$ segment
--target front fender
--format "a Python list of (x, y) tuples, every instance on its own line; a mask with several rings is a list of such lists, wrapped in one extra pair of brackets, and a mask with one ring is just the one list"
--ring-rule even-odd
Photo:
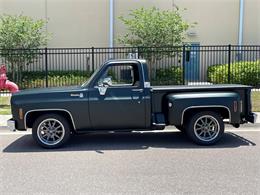
[[(184, 115), (187, 110), (195, 108), (200, 109), (214, 110), (214, 108), (222, 108), (227, 110), (229, 114), (229, 123), (240, 123), (240, 110), (241, 110), (239, 102), (240, 98), (239, 94), (232, 92), (206, 92), (204, 93), (185, 93), (171, 94), (167, 95), (168, 107), (168, 120), (169, 124), (174, 125), (182, 125), (184, 120)], [(236, 108), (233, 107), (236, 106)]]

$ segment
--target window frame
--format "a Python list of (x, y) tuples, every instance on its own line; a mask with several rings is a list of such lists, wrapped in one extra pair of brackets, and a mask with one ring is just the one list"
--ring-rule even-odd
[[(133, 84), (135, 83), (129, 84), (118, 84), (110, 86), (107, 87), (110, 88), (142, 88), (141, 81), (142, 83), (142, 74), (141, 76), (139, 65), (136, 63), (127, 63), (121, 62), (123, 63), (112, 63), (109, 65), (105, 67), (104, 68), (101, 73), (98, 77), (99, 78), (95, 79), (94, 85), (95, 89), (97, 87), (101, 87), (98, 84), (98, 83), (102, 76), (106, 73), (108, 69), (113, 67), (120, 66), (132, 66), (132, 67), (136, 66), (138, 74), (139, 80), (139, 84), (138, 86), (134, 85)], [(132, 68), (132, 70), (134, 74), (134, 70)]]

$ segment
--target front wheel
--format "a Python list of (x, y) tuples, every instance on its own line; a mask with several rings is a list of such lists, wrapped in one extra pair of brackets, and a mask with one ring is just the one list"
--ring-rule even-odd
[(188, 124), (187, 129), (187, 134), (190, 139), (196, 143), (200, 145), (211, 145), (217, 142), (222, 136), (224, 132), (224, 124), (222, 119), (217, 113), (208, 111), (204, 111), (206, 112), (201, 112), (197, 113), (191, 117), (191, 119)]
[(45, 114), (36, 119), (36, 120), (33, 125), (32, 130), (32, 135), (35, 141), (41, 146), (45, 148), (55, 148), (59, 147), (69, 140), (71, 132), (70, 130), (70, 126), (67, 120), (63, 117), (59, 115), (55, 114)]

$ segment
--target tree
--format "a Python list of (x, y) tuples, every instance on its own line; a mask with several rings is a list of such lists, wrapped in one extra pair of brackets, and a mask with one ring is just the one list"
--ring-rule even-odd
[(119, 43), (135, 47), (139, 47), (137, 52), (141, 53), (141, 56), (148, 60), (150, 64), (155, 64), (156, 60), (160, 60), (162, 56), (172, 56), (180, 54), (181, 46), (185, 38), (185, 33), (189, 28), (194, 26), (197, 23), (190, 24), (183, 20), (181, 15), (181, 11), (178, 7), (174, 10), (168, 10), (162, 11), (157, 8), (153, 7), (148, 9), (142, 8), (131, 11), (128, 18), (121, 16), (119, 18), (124, 24), (127, 29), (127, 33), (123, 36), (118, 39)]
[(173, 11), (168, 10), (162, 11), (157, 8), (153, 7), (148, 9), (142, 8), (134, 10), (129, 14), (130, 18), (126, 18), (122, 16), (118, 17), (126, 26), (128, 31), (123, 37), (119, 38), (119, 42), (127, 45), (136, 46), (152, 47), (167, 46), (176, 46), (181, 45), (185, 37), (185, 33), (191, 25), (186, 22), (182, 19), (180, 10), (178, 8)]
[(36, 49), (43, 46), (46, 46), (50, 35), (48, 33), (44, 32), (44, 28), (47, 22), (47, 21), (41, 19), (39, 20), (34, 20), (30, 17), (21, 15), (17, 16), (7, 15), (2, 15), (0, 18), (0, 56), (4, 58), (7, 62), (10, 67), (12, 74), (12, 79), (17, 82), (21, 81), (21, 74), (24, 66), (28, 65), (38, 59), (39, 53)]

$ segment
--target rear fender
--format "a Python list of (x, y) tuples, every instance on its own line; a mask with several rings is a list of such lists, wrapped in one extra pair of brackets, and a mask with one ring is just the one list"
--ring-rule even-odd
[(168, 104), (168, 114), (167, 118), (170, 125), (183, 125), (186, 119), (188, 120), (189, 115), (194, 112), (198, 112), (207, 110), (208, 111), (213, 111), (219, 113), (223, 119), (225, 118), (229, 119), (229, 123), (235, 124), (236, 123), (240, 123), (240, 113), (241, 109), (239, 104), (240, 98), (239, 94), (232, 92), (205, 92), (201, 93), (185, 93), (171, 94), (167, 95), (166, 100)]

